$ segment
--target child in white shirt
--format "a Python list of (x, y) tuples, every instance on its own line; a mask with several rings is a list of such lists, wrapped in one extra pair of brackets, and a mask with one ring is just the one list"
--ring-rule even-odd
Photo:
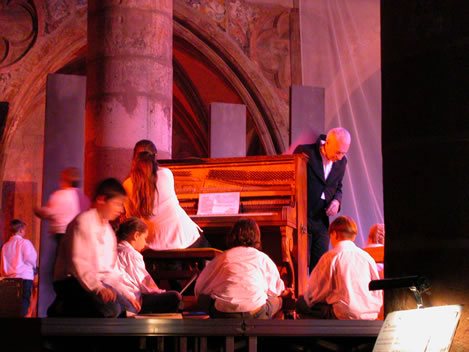
[(164, 313), (177, 312), (182, 300), (181, 295), (175, 291), (166, 291), (158, 287), (146, 269), (142, 254), (140, 252), (144, 249), (148, 232), (148, 227), (143, 221), (135, 217), (133, 217), (120, 224), (117, 235), (119, 241), (118, 246), (118, 264), (119, 268), (123, 273), (123, 283), (126, 287), (134, 299), (141, 303), (141, 308), (140, 313), (134, 309), (129, 310), (132, 312), (144, 314), (149, 313)]
[(89, 209), (90, 205), (89, 199), (82, 192), (79, 188), (80, 184), (80, 171), (76, 168), (71, 167), (63, 170), (60, 175), (60, 189), (51, 194), (46, 205), (40, 208), (35, 208), (34, 211), (37, 216), (45, 220), (49, 220), (49, 232), (57, 236), (57, 242), (65, 234), (67, 225), (80, 213)]
[(333, 249), (325, 253), (321, 258), (310, 275), (304, 296), (300, 296), (297, 302), (296, 311), (304, 318), (354, 320), (376, 320), (384, 300), (382, 291), (370, 291), (368, 287), (370, 281), (379, 279), (376, 264), (371, 256), (354, 244), (357, 233), (357, 226), (353, 219), (346, 216), (339, 216), (329, 225), (329, 235)]
[(19, 278), (23, 279), (23, 291), (22, 295), (23, 305), (23, 316), (27, 315), (30, 304), (30, 300), (33, 286), (33, 282), (36, 271), (37, 259), (37, 253), (32, 243), (28, 240), (24, 238), (26, 225), (22, 220), (15, 219), (10, 222), (10, 232), (11, 236), (8, 241), (4, 244), (1, 251), (0, 266), (0, 276), (10, 278)]
[(264, 253), (260, 251), (260, 231), (256, 222), (251, 219), (242, 219), (235, 224), (225, 239), (228, 250), (216, 257), (206, 265), (197, 280), (195, 290), (199, 306), (213, 318), (268, 319), (272, 318), (282, 307), (282, 295), (286, 294), (284, 283), (274, 262)]
[(109, 221), (115, 220), (122, 214), (126, 193), (119, 181), (109, 178), (101, 182), (97, 187), (94, 198), (94, 207), (78, 215), (69, 225), (64, 236), (60, 242), (54, 275), (54, 289), (57, 295), (56, 299), (48, 310), (48, 316), (89, 317), (117, 317), (124, 311), (132, 307), (138, 311), (141, 305), (132, 297), (123, 283), (123, 277), (117, 266), (117, 240)]

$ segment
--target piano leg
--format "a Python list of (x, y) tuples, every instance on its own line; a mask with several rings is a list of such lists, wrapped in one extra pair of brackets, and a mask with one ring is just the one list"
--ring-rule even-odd
[(283, 266), (286, 268), (288, 277), (286, 284), (287, 288), (292, 288), (295, 293), (295, 284), (296, 286), (295, 277), (295, 271), (293, 262), (291, 254), (292, 253), (294, 244), (293, 239), (293, 228), (289, 226), (280, 226), (281, 233), (282, 239), (282, 258)]

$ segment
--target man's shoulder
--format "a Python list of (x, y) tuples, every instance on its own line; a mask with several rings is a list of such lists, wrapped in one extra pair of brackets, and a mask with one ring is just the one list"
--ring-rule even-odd
[(319, 153), (319, 149), (316, 144), (300, 144), (302, 145), (298, 145), (294, 152), (295, 154), (299, 154), (303, 153), (309, 157), (310, 162), (314, 162), (320, 159)]
[(316, 144), (300, 144), (295, 148), (294, 153), (298, 153), (310, 151), (314, 150), (314, 148)]

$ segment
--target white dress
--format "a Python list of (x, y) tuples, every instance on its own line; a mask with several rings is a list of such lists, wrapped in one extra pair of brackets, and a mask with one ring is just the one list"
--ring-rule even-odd
[[(149, 227), (149, 235), (147, 239), (147, 244), (148, 248), (155, 250), (180, 249), (190, 247), (200, 236), (199, 228), (186, 213), (180, 205), (175, 192), (174, 185), (174, 178), (171, 170), (167, 168), (159, 167), (157, 173), (157, 192), (155, 196), (153, 211), (153, 216), (149, 219), (145, 221)], [(124, 181), (123, 185), (129, 197), (131, 196), (133, 189), (132, 183), (130, 177)], [(126, 204), (126, 212), (127, 216), (131, 215), (128, 211), (128, 207)]]

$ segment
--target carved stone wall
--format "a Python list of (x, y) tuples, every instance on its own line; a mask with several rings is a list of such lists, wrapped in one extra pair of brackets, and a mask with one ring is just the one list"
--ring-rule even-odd
[[(18, 0), (14, 1), (0, 1), (0, 101), (9, 102), (9, 110), (0, 144), (0, 186), (4, 181), (37, 183), (32, 199), (40, 200), (42, 191), (42, 158), (44, 130), (45, 88), (48, 73), (54, 73), (84, 53), (87, 47), (87, 0)], [(215, 25), (205, 33), (205, 40), (216, 40), (219, 47), (225, 47), (225, 57), (231, 60), (230, 65), (235, 62), (237, 66), (233, 74), (244, 68), (244, 75), (251, 80), (251, 90), (244, 92), (245, 96), (253, 95), (250, 99), (251, 106), (258, 106), (257, 120), (263, 126), (260, 133), (266, 139), (268, 134), (275, 135), (276, 143), (271, 143), (270, 152), (281, 152), (288, 142), (288, 91), (290, 84), (290, 48), (289, 41), (291, 1), (246, 1), (232, 0), (218, 1), (174, 0), (175, 9), (182, 6), (196, 17)], [(39, 221), (31, 228), (34, 242), (38, 245)], [(271, 121), (259, 121), (268, 116)], [(243, 89), (241, 79), (238, 88)]]
[(38, 20), (38, 16), (35, 4), (32, 0), (20, 0), (16, 1), (6, 2), (0, 5), (0, 70), (7, 68), (19, 62), (24, 57), (34, 44), (38, 35), (38, 31), (39, 25)]
[(86, 0), (53, 0), (47, 1), (19, 0), (0, 3), (0, 76), (0, 101), (9, 102), (9, 110), (0, 144), (0, 193), (5, 188), (1, 186), (6, 182), (21, 183), (38, 185), (29, 189), (29, 194), (18, 193), (18, 188), (14, 188), (14, 194), (7, 196), (15, 199), (14, 209), (6, 209), (8, 203), (2, 204), (0, 212), (6, 220), (10, 216), (20, 217), (26, 220), (32, 241), (38, 248), (39, 244), (39, 221), (33, 216), (32, 207), (40, 201), (42, 192), (42, 174), (45, 98), (45, 86), (48, 73), (53, 73), (75, 58), (86, 45)]
[(280, 97), (288, 103), (289, 97), (289, 88), (291, 84), (290, 49), (290, 18), (291, 8), (276, 4), (257, 3), (253, 1), (249, 2), (237, 0), (181, 0), (187, 6), (200, 12), (206, 16), (222, 30), (232, 37), (246, 55), (258, 65), (262, 73), (275, 88)]

